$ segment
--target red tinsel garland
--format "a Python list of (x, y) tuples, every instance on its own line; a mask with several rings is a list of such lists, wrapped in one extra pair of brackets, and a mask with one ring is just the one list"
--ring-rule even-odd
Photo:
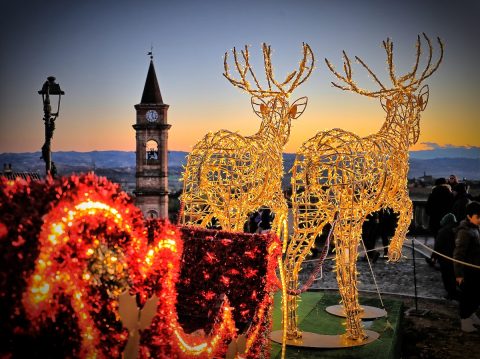
[[(40, 252), (35, 262), (35, 269), (27, 283), (27, 287), (23, 296), (23, 302), (28, 317), (34, 324), (31, 329), (42, 332), (46, 316), (54, 322), (59, 314), (65, 312), (69, 307), (73, 312), (74, 326), (78, 327), (79, 349), (71, 354), (81, 357), (113, 358), (120, 357), (128, 336), (118, 314), (118, 295), (129, 287), (130, 275), (129, 270), (133, 267), (129, 261), (143, 235), (143, 220), (140, 211), (130, 203), (128, 197), (120, 195), (117, 187), (106, 181), (98, 181), (91, 175), (83, 178), (67, 191), (59, 190), (59, 201), (43, 218), (44, 222), (39, 236)], [(63, 301), (56, 299), (59, 295), (63, 297)]]
[[(127, 287), (136, 295), (140, 307), (153, 293), (160, 298), (157, 313), (150, 326), (141, 335), (141, 356), (159, 358), (224, 356), (229, 341), (239, 333), (247, 337), (246, 353), (237, 357), (254, 358), (269, 356), (268, 337), (273, 292), (276, 288), (275, 266), (281, 252), (279, 239), (273, 235), (254, 235), (213, 231), (189, 227), (178, 228), (162, 221), (149, 221), (145, 227), (140, 211), (133, 206), (131, 199), (114, 184), (91, 175), (38, 182), (0, 180), (0, 330), (5, 341), (0, 347), (0, 355), (29, 356), (33, 353), (42, 357), (120, 357), (128, 336), (118, 316), (118, 294)], [(200, 328), (208, 335), (187, 334)]]
[(245, 334), (247, 338), (247, 349), (244, 357), (250, 358), (269, 357), (268, 333), (270, 332), (272, 299), (273, 292), (277, 290), (275, 270), (278, 258), (281, 254), (281, 244), (277, 236), (272, 233), (262, 235), (211, 230), (194, 227), (181, 227), (184, 249), (182, 260), (180, 280), (177, 286), (179, 295), (177, 307), (180, 321), (186, 329), (192, 331), (201, 328), (209, 330), (222, 300), (222, 295), (226, 295), (233, 309), (233, 315), (239, 334)]
[[(75, 176), (42, 182), (0, 180), (0, 227), (6, 228), (0, 240), (1, 265), (0, 290), (0, 305), (1, 309), (0, 328), (5, 344), (0, 346), (0, 353), (11, 354), (22, 357), (36, 355), (40, 357), (78, 357), (93, 350), (86, 345), (85, 338), (91, 335), (92, 327), (97, 335), (96, 342), (103, 350), (103, 355), (110, 357), (119, 357), (125, 341), (125, 331), (115, 311), (114, 303), (110, 303), (111, 295), (110, 291), (127, 284), (129, 275), (107, 281), (110, 274), (102, 269), (97, 259), (98, 252), (104, 252), (112, 259), (118, 252), (119, 260), (114, 267), (116, 272), (123, 272), (129, 267), (124, 261), (129, 255), (123, 252), (132, 237), (128, 230), (117, 225), (115, 212), (106, 217), (101, 209), (80, 210), (74, 208), (77, 204), (100, 201), (124, 218), (131, 228), (130, 232), (142, 225), (143, 220), (140, 212), (134, 207), (130, 198), (115, 185), (105, 179), (97, 178), (93, 174), (80, 177)], [(69, 210), (76, 214), (69, 220)], [(86, 325), (89, 319), (94, 325)]]
[(133, 292), (138, 296), (140, 305), (143, 305), (148, 297), (154, 294), (159, 298), (156, 314), (150, 326), (141, 333), (140, 358), (188, 358), (192, 357), (208, 359), (215, 357), (224, 357), (227, 345), (236, 335), (236, 332), (228, 301), (224, 302), (220, 311), (212, 332), (210, 336), (186, 334), (179, 324), (176, 307), (177, 297), (176, 284), (178, 280), (180, 265), (180, 260), (183, 250), (183, 245), (178, 228), (166, 222), (155, 220), (151, 220), (148, 224), (152, 238), (152, 243), (146, 245), (137, 253), (141, 263), (138, 267), (137, 280), (133, 284)]

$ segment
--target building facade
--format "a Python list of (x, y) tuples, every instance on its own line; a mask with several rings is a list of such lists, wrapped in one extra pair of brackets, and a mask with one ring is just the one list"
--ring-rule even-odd
[(164, 103), (161, 94), (153, 63), (153, 57), (151, 56), (150, 63), (141, 102), (134, 106), (136, 111), (136, 122), (133, 126), (136, 133), (136, 188), (134, 192), (136, 206), (140, 208), (146, 218), (168, 218), (168, 131), (171, 126), (167, 121), (168, 105)]

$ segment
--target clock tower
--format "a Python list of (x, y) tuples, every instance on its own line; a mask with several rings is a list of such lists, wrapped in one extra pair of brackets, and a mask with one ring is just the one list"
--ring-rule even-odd
[(136, 206), (142, 210), (145, 218), (168, 218), (168, 131), (172, 125), (167, 123), (167, 114), (169, 106), (163, 102), (154, 67), (152, 53), (150, 52), (150, 63), (141, 102), (134, 106), (136, 111), (136, 122), (133, 126), (136, 132), (136, 188), (134, 192)]

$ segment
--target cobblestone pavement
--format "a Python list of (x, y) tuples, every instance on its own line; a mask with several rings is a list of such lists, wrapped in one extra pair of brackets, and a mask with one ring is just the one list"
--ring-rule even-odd
[[(388, 293), (415, 296), (413, 259), (411, 247), (412, 240), (407, 238), (402, 252), (404, 257), (400, 261), (395, 263), (389, 262), (381, 256), (375, 263), (371, 263), (372, 272), (367, 261), (362, 261), (363, 254), (360, 255), (357, 262), (358, 280), (358, 287), (360, 291), (376, 291), (376, 289), (373, 277), (374, 276), (381, 293)], [(425, 256), (416, 251), (415, 257), (417, 292), (417, 296), (425, 298), (443, 298), (446, 294), (442, 284), (441, 275), (439, 270), (427, 264), (425, 260)], [(312, 289), (338, 289), (335, 274), (333, 270), (334, 262), (330, 254), (324, 263), (323, 278), (316, 280), (312, 286)], [(300, 273), (300, 282), (304, 282), (319, 260), (313, 259), (304, 262), (303, 269)], [(423, 238), (417, 238), (417, 240), (432, 248), (433, 246), (433, 237)], [(429, 256), (431, 252), (417, 244), (415, 248)], [(379, 249), (379, 253), (383, 253), (383, 249)]]

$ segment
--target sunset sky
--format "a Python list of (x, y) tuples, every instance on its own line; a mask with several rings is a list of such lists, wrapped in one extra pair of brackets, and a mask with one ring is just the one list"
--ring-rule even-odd
[[(430, 85), (430, 101), (422, 117), (420, 139), (416, 149), (426, 148), (426, 143), (460, 146), (480, 146), (479, 126), (480, 62), (480, 2), (472, 0), (343, 1), (303, 0), (181, 1), (147, 0), (115, 1), (9, 0), (0, 4), (0, 152), (39, 152), (44, 140), (41, 96), (37, 94), (47, 76), (55, 75), (65, 93), (52, 144), (52, 151), (135, 150), (135, 134), (131, 125), (135, 122), (134, 105), (140, 102), (149, 62), (147, 53), (153, 45), (155, 66), (163, 98), (169, 108), (169, 149), (188, 151), (207, 132), (224, 128), (248, 135), (258, 130), (259, 120), (252, 112), (248, 95), (235, 88), (222, 76), (224, 51), (248, 44), (257, 77), (263, 78), (261, 42), (271, 44), (273, 51), (272, 61), (279, 79), (296, 68), (301, 57), (301, 43), (308, 42), (316, 57), (316, 68), (310, 79), (293, 93), (292, 100), (306, 95), (310, 99), (305, 113), (293, 123), (291, 136), (284, 152), (295, 152), (303, 142), (319, 131), (337, 127), (365, 135), (379, 130), (385, 116), (378, 100), (340, 91), (330, 85), (333, 79), (324, 62), (325, 57), (341, 70), (341, 52), (344, 48), (352, 58), (358, 54), (380, 78), (388, 82), (382, 40), (390, 37), (394, 44), (395, 65), (398, 73), (406, 72), (414, 64), (414, 47), (417, 34), (424, 32), (434, 41), (434, 56), (438, 55), (437, 35), (445, 42), (445, 58), (438, 72), (425, 82)], [(353, 73), (361, 87), (375, 89), (375, 85), (356, 64)]]

